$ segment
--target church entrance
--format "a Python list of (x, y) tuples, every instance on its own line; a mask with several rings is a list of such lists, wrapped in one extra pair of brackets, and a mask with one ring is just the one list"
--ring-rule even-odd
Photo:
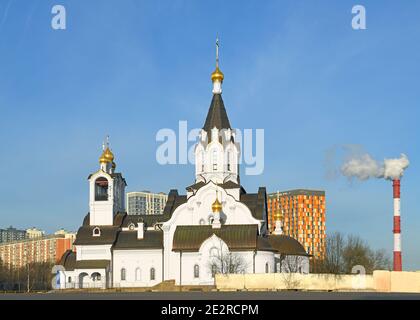
[(79, 275), (79, 287), (80, 289), (87, 288), (89, 287), (88, 282), (89, 284), (89, 277), (88, 273), (84, 272), (80, 274)]

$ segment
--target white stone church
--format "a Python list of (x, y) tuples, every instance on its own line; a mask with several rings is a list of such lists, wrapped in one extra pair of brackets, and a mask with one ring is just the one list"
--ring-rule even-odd
[(180, 195), (177, 190), (171, 190), (163, 215), (127, 215), (124, 202), (126, 182), (121, 173), (117, 173), (113, 155), (107, 143), (99, 160), (100, 169), (89, 176), (89, 211), (77, 233), (75, 243), (75, 252), (67, 251), (60, 261), (63, 271), (59, 272), (58, 288), (123, 287), (152, 287), (164, 281), (175, 281), (175, 285), (213, 285), (215, 273), (236, 273), (309, 272), (309, 256), (299, 242), (292, 238), (282, 234), (280, 214), (276, 218), (276, 231), (269, 235), (267, 229), (266, 189), (261, 186), (257, 193), (247, 193), (240, 183), (239, 170), (240, 149), (235, 140), (235, 131), (231, 127), (222, 98), (222, 83), (225, 77), (219, 68), (217, 54), (216, 69), (211, 76), (213, 84), (213, 98), (195, 150), (195, 183), (186, 188), (186, 195)]

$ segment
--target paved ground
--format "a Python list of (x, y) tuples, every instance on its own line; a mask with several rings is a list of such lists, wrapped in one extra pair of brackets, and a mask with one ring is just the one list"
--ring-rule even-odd
[(57, 293), (53, 292), (49, 293), (27, 294), (0, 294), (0, 300), (243, 300), (339, 300), (420, 300), (420, 294), (396, 293), (351, 292), (302, 292), (284, 291), (282, 292), (151, 292), (103, 293), (88, 293), (84, 292), (62, 293)]

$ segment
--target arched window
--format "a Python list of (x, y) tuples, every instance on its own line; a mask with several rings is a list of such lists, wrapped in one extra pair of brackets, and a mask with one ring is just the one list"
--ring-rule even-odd
[(265, 273), (269, 273), (269, 265), (267, 262), (265, 265)]
[(96, 179), (95, 184), (95, 201), (107, 201), (108, 199), (108, 180), (104, 177), (100, 177)]
[(126, 279), (126, 269), (124, 268), (121, 269), (121, 273), (120, 277), (121, 281), (125, 281)]
[(208, 218), (208, 224), (211, 225), (213, 223), (214, 217), (210, 215)]
[(95, 227), (93, 230), (92, 235), (95, 237), (99, 237), (101, 235), (101, 231), (99, 227)]
[(92, 281), (99, 281), (101, 280), (101, 276), (100, 273), (96, 272), (94, 272), (91, 276)]
[(195, 264), (197, 265), (194, 265), (194, 278), (199, 278), (199, 265)]
[(200, 219), (199, 221), (199, 225), (205, 225), (205, 220), (204, 219)]
[(218, 154), (217, 150), (213, 150), (212, 157), (212, 159), (213, 171), (217, 171), (217, 164), (218, 158)]
[(140, 268), (136, 268), (135, 273), (135, 280), (137, 281), (141, 281), (141, 272)]
[(68, 283), (71, 283), (72, 282), (72, 278), (70, 277), (68, 277)]
[(229, 150), (227, 153), (227, 171), (231, 171), (231, 153)]
[(151, 268), (150, 271), (150, 280), (155, 280), (155, 268)]

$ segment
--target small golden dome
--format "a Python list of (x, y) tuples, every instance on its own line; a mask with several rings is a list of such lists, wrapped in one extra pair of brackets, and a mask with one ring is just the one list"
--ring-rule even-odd
[(113, 163), (114, 157), (114, 156), (110, 149), (107, 147), (103, 152), (99, 159), (99, 161), (101, 164), (104, 163)]
[(108, 146), (104, 152), (104, 156), (107, 160), (109, 162), (113, 162), (114, 158), (114, 156), (110, 149), (109, 150)]
[(215, 201), (212, 205), (212, 210), (214, 213), (219, 212), (222, 210), (222, 205), (219, 201), (217, 197)]
[(105, 152), (103, 152), (99, 159), (99, 163), (101, 164), (106, 163), (108, 162), (107, 158), (105, 156)]
[(276, 213), (275, 214), (275, 219), (276, 221), (281, 220), (283, 219), (283, 215), (280, 209), (277, 209)]
[(214, 83), (214, 81), (218, 81), (223, 82), (224, 78), (224, 75), (219, 68), (220, 67), (216, 67), (216, 69), (211, 75), (211, 79)]

